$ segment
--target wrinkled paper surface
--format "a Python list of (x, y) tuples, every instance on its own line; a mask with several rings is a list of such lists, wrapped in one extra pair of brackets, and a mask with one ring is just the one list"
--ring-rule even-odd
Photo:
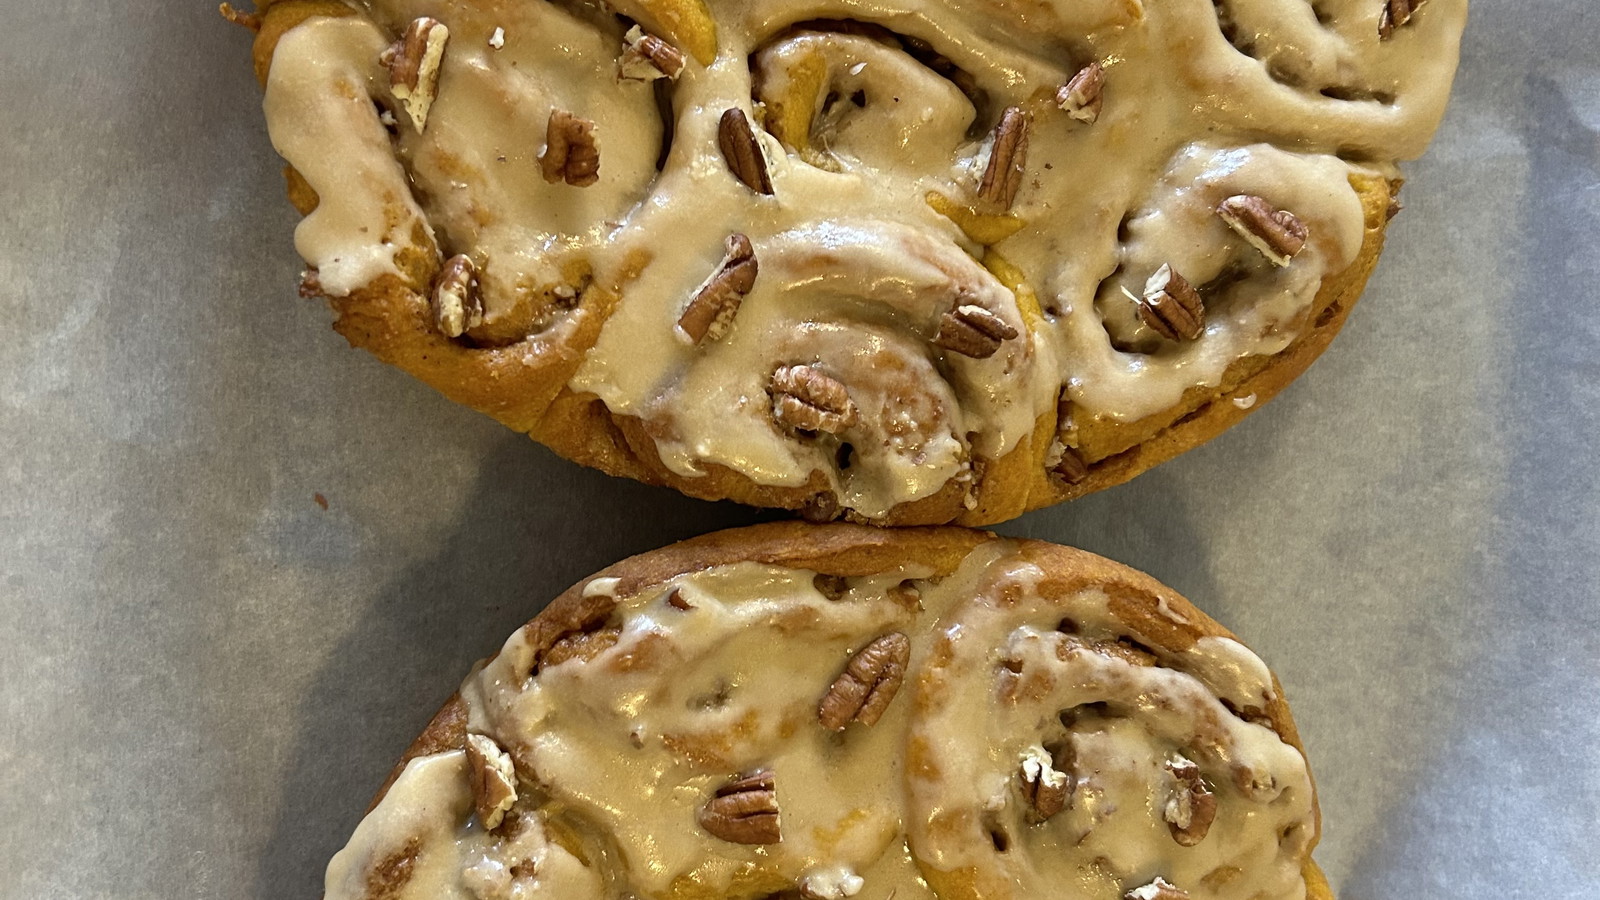
[[(198, 0), (128, 9), (70, 0), (50, 4), (10, 2), (0, 38), (0, 466), (0, 898), (316, 897), (326, 859), (342, 844), (392, 763), (473, 664), (568, 583), (627, 555), (758, 516), (753, 510), (693, 501), (575, 467), (343, 344), (322, 304), (297, 299), (292, 213), (262, 124), (246, 36)], [(1319, 782), (1325, 830), (1318, 857), (1346, 900), (1406, 897), (1565, 900), (1600, 897), (1595, 815), (1600, 803), (1600, 252), (1600, 64), (1592, 0), (1476, 4), (1453, 107), (1430, 153), (1414, 165), (1385, 260), (1332, 352), (1267, 409), (1216, 441), (1121, 488), (998, 529), (1082, 546), (1154, 573), (1238, 632), (1276, 668), (1290, 694)]]

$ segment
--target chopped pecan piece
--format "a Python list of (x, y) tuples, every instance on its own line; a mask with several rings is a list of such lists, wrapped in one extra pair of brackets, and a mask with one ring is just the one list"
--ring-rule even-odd
[(848, 579), (842, 576), (819, 573), (813, 577), (813, 587), (830, 601), (838, 601), (847, 593), (850, 587)]
[(475, 263), (466, 255), (456, 255), (447, 261), (440, 273), (431, 296), (434, 325), (447, 337), (456, 338), (482, 322), (483, 312)]
[(553, 109), (547, 123), (546, 147), (540, 158), (541, 170), (545, 181), (552, 184), (561, 182), (580, 187), (591, 185), (598, 181), (599, 151), (594, 133), (595, 125), (593, 121), (577, 117), (565, 110)]
[(1223, 201), (1217, 208), (1217, 214), (1227, 225), (1278, 266), (1286, 266), (1303, 249), (1308, 233), (1306, 225), (1290, 211), (1277, 209), (1261, 197), (1250, 195), (1236, 195)]
[(1415, 11), (1423, 4), (1424, 0), (1387, 0), (1380, 15), (1379, 24), (1379, 33), (1380, 39), (1385, 40), (1389, 39), (1399, 27), (1409, 24)]
[(841, 510), (837, 497), (831, 493), (819, 493), (807, 498), (803, 503), (799, 511), (802, 518), (806, 521), (816, 523), (833, 521), (841, 516)]
[(304, 299), (311, 299), (324, 296), (324, 290), (320, 281), (319, 272), (315, 269), (303, 270), (297, 290), (298, 296)]
[(778, 368), (774, 373), (769, 390), (773, 398), (773, 416), (783, 424), (799, 431), (838, 433), (855, 423), (857, 411), (844, 385), (809, 365), (791, 365)]
[(1105, 71), (1099, 62), (1091, 62), (1080, 70), (1064, 85), (1057, 90), (1055, 98), (1056, 105), (1074, 119), (1091, 125), (1096, 122), (1102, 109)]
[(750, 189), (767, 196), (774, 193), (764, 154), (747, 116), (741, 108), (730, 108), (723, 113), (719, 122), (718, 137), (719, 147), (726, 162), (733, 174)]
[(449, 29), (437, 20), (429, 17), (419, 17), (411, 22), (402, 38), (383, 52), (379, 60), (389, 70), (391, 94), (401, 101), (418, 133), (423, 132), (432, 105), (437, 95), (439, 74), (449, 34)]
[(1031, 121), (1030, 116), (1017, 106), (1005, 108), (995, 130), (991, 154), (978, 188), (979, 199), (1006, 209), (1012, 206), (1023, 181)]
[(879, 637), (855, 653), (840, 676), (835, 680), (819, 703), (818, 714), (820, 723), (830, 730), (841, 731), (854, 720), (870, 727), (878, 721), (901, 687), (909, 658), (910, 642), (906, 634), (895, 632)]
[(1016, 338), (1019, 332), (997, 315), (984, 307), (973, 304), (962, 304), (941, 317), (939, 329), (934, 341), (937, 345), (969, 357), (980, 359), (988, 358), (997, 352), (1004, 341)]
[(1089, 474), (1088, 466), (1076, 449), (1068, 446), (1059, 439), (1051, 447), (1051, 457), (1046, 459), (1050, 466), (1050, 471), (1069, 485), (1081, 483)]
[(1190, 900), (1191, 896), (1188, 892), (1180, 889), (1158, 876), (1148, 884), (1128, 890), (1123, 896), (1123, 900)]
[(675, 81), (684, 69), (685, 61), (683, 53), (676, 47), (659, 37), (645, 33), (639, 26), (635, 26), (626, 33), (624, 51), (619, 63), (619, 76), (625, 80), (653, 81), (664, 77)]
[(726, 239), (724, 258), (718, 267), (698, 289), (677, 322), (677, 329), (694, 344), (720, 339), (731, 324), (744, 298), (753, 287), (758, 273), (758, 263), (751, 243), (745, 235), (735, 233)]
[(1166, 339), (1191, 341), (1200, 337), (1204, 329), (1204, 306), (1199, 294), (1190, 283), (1168, 265), (1163, 265), (1146, 283), (1142, 298), (1136, 298), (1139, 318), (1149, 327)]
[(683, 596), (681, 589), (674, 587), (665, 600), (670, 606), (681, 611), (690, 611), (697, 608)]
[(476, 814), (484, 828), (491, 831), (498, 827), (517, 799), (515, 768), (512, 759), (493, 739), (481, 734), (468, 734), (466, 740), (466, 753), (471, 773), (471, 784)]
[(782, 841), (774, 776), (770, 771), (763, 770), (739, 778), (718, 789), (698, 813), (698, 822), (702, 828), (717, 838), (733, 843), (748, 844), (774, 844)]
[(1281, 788), (1275, 776), (1268, 772), (1258, 772), (1242, 764), (1236, 764), (1232, 770), (1233, 783), (1242, 795), (1253, 802), (1270, 802), (1281, 794)]
[(1048, 753), (1041, 748), (1031, 748), (1023, 757), (1018, 774), (1022, 794), (1028, 805), (1027, 820), (1035, 824), (1045, 822), (1065, 808), (1075, 786), (1068, 773), (1056, 767), (1055, 762)]
[(1217, 812), (1217, 801), (1215, 795), (1206, 785), (1197, 764), (1181, 755), (1176, 755), (1165, 763), (1165, 768), (1172, 776), (1174, 783), (1172, 790), (1163, 807), (1163, 816), (1175, 841), (1181, 846), (1190, 847), (1200, 843), (1206, 836)]

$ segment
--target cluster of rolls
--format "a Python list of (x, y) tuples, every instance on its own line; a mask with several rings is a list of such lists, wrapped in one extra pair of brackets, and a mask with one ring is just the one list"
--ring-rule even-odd
[(1332, 900), (1310, 854), (1320, 834), (1314, 786), (1279, 684), (1260, 659), (1183, 598), (1147, 577), (1080, 551), (964, 530), (1119, 483), (1216, 435), (1273, 396), (1323, 352), (1361, 292), (1398, 204), (1398, 160), (1420, 154), (1443, 112), (1466, 0), (551, 0), (273, 0), (227, 16), (252, 28), (269, 129), (301, 220), (302, 294), (328, 298), (348, 340), (578, 462), (701, 497), (791, 509), (816, 522), (945, 526), (887, 531), (848, 523), (772, 525), (708, 536), (621, 563), (564, 593), (476, 670), (414, 745), (327, 874), (328, 900), (628, 898)]

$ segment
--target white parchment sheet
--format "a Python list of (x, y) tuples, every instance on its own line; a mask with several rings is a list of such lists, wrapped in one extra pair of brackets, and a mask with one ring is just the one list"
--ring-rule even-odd
[[(0, 1), (0, 672), (0, 898), (316, 897), (326, 858), (341, 845), (395, 758), (478, 658), (570, 582), (621, 557), (758, 515), (608, 478), (569, 464), (343, 344), (322, 305), (297, 299), (292, 213), (261, 120), (245, 34), (223, 24), (205, 0), (130, 4)], [(1387, 254), (1342, 337), (1297, 385), (1234, 432), (1125, 486), (999, 529), (1079, 545), (1154, 573), (1236, 630), (1282, 674), (1318, 775), (1326, 834), (1317, 855), (1346, 900), (1600, 898), (1600, 453), (1600, 15), (1592, 0), (1479, 0), (1469, 29), (1454, 105), (1432, 151), (1413, 166)]]

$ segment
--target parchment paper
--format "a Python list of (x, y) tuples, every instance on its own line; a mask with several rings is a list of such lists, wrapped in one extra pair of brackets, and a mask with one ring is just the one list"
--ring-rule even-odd
[[(577, 468), (342, 344), (321, 304), (297, 300), (292, 214), (261, 121), (245, 33), (221, 23), (208, 1), (132, 4), (0, 2), (0, 465), (0, 898), (316, 897), (326, 859), (342, 844), (393, 761), (472, 664), (565, 585), (626, 555), (759, 516), (749, 509), (696, 502)], [(1333, 350), (1279, 400), (1219, 440), (1124, 487), (999, 529), (1083, 546), (1156, 574), (1243, 635), (1283, 676), (1319, 778), (1326, 833), (1318, 855), (1344, 898), (1600, 898), (1596, 810), (1600, 808), (1600, 309), (1600, 65), (1593, 0), (1477, 3), (1452, 110), (1430, 154), (1414, 165), (1386, 258)]]

